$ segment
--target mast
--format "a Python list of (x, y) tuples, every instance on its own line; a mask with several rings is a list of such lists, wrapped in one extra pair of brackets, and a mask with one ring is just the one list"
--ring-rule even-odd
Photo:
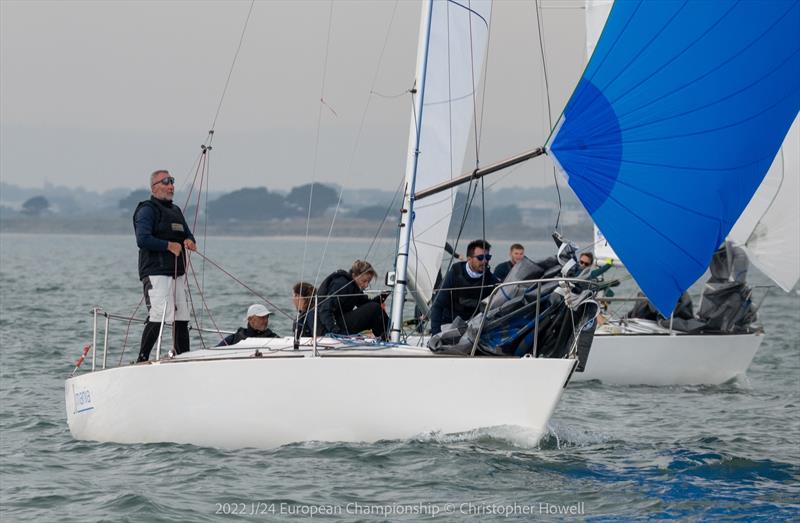
[(399, 342), (402, 324), (404, 302), (407, 285), (407, 271), (413, 221), (413, 215), (415, 184), (419, 153), (420, 134), (423, 114), (423, 107), (432, 15), (433, 0), (426, 0), (422, 5), (415, 88), (416, 96), (411, 120), (406, 170), (406, 185), (403, 206), (401, 210), (400, 231), (395, 269), (396, 275), (392, 304), (390, 338), (392, 342)]

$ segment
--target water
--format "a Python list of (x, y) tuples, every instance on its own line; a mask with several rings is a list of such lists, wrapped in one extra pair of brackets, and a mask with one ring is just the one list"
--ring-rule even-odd
[[(767, 299), (760, 315), (768, 334), (745, 379), (720, 386), (654, 387), (609, 387), (594, 383), (570, 385), (553, 417), (550, 433), (536, 444), (520, 428), (502, 427), (457, 434), (421, 434), (409, 440), (373, 443), (298, 443), (271, 450), (223, 450), (171, 444), (123, 445), (74, 441), (66, 426), (62, 383), (91, 335), (89, 308), (98, 304), (113, 312), (131, 315), (141, 295), (136, 276), (136, 252), (132, 237), (92, 236), (0, 235), (0, 399), (0, 516), (3, 521), (183, 521), (320, 519), (373, 521), (396, 520), (492, 521), (546, 519), (628, 520), (638, 518), (692, 520), (800, 520), (800, 295), (776, 292)], [(208, 238), (206, 254), (282, 308), (290, 308), (290, 285), (299, 278), (303, 250), (307, 249), (306, 279), (312, 279), (326, 242), (291, 239)], [(205, 273), (205, 297), (217, 323), (230, 329), (240, 324), (247, 305), (258, 300), (207, 265)], [(337, 239), (328, 246), (323, 274), (365, 255), (370, 241)], [(371, 257), (381, 274), (390, 266), (392, 241), (379, 242)], [(112, 325), (112, 362), (118, 361), (124, 338), (124, 325)], [(270, 327), (280, 333), (289, 332), (289, 322), (276, 313)], [(529, 245), (529, 254), (545, 253), (549, 244)], [(129, 344), (137, 346), (141, 328), (133, 327)], [(135, 350), (129, 348), (120, 360), (132, 361)], [(498, 244), (494, 252), (503, 253), (508, 245)], [(752, 284), (763, 283), (763, 278), (753, 274)]]

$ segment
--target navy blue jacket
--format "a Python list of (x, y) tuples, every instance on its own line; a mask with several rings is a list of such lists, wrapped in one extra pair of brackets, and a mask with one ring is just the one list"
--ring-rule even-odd
[(160, 200), (152, 197), (139, 203), (134, 213), (133, 220), (139, 254), (138, 272), (140, 280), (148, 276), (158, 275), (171, 276), (180, 276), (185, 274), (184, 256), (177, 257), (177, 269), (175, 256), (167, 248), (170, 241), (182, 244), (185, 239), (195, 240), (179, 207), (170, 201)]
[(321, 330), (318, 334), (347, 334), (346, 324), (343, 315), (370, 301), (366, 294), (360, 289), (348, 271), (338, 270), (324, 279), (317, 291), (319, 298), (319, 310), (317, 316)]
[(305, 312), (301, 312), (296, 320), (293, 321), (293, 330), (299, 337), (309, 337), (313, 336), (313, 329), (315, 318), (314, 310), (310, 308)]
[(264, 331), (257, 331), (249, 326), (239, 328), (234, 334), (230, 334), (220, 342), (217, 346), (222, 346), (233, 345), (247, 338), (275, 338), (279, 336), (271, 330), (267, 329)]
[(513, 265), (510, 260), (500, 264), (494, 269), (493, 273), (498, 281), (502, 282), (506, 277), (512, 269)]
[(439, 334), (442, 325), (450, 323), (458, 316), (467, 321), (477, 312), (480, 301), (489, 295), (498, 282), (488, 266), (479, 278), (470, 278), (466, 270), (467, 262), (460, 262), (453, 265), (445, 277), (440, 288), (437, 293), (430, 310), (431, 334)]

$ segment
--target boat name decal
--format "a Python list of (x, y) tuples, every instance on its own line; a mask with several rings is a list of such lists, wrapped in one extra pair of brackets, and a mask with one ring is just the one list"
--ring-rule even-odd
[(93, 410), (92, 398), (89, 390), (87, 389), (76, 391), (73, 385), (74, 405), (74, 413), (79, 413), (88, 411)]

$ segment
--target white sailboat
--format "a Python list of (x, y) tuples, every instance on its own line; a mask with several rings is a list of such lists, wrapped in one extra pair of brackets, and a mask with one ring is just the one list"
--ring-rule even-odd
[[(425, 145), (436, 129), (465, 124), (456, 114), (445, 110), (445, 122), (426, 127), (433, 106), (475, 96), (475, 79), (486, 44), (475, 36), (488, 33), (489, 2), (426, 1), (423, 10), (408, 160), (408, 178), (402, 215), (392, 318), (392, 345), (361, 340), (305, 339), (296, 351), (291, 339), (247, 340), (233, 349), (196, 351), (146, 364), (98, 370), (74, 376), (65, 382), (67, 420), (72, 434), (79, 439), (130, 442), (170, 441), (228, 447), (264, 447), (308, 439), (361, 440), (408, 437), (432, 430), (454, 432), (482, 426), (519, 425), (541, 435), (576, 365), (572, 349), (566, 358), (435, 356), (426, 349), (398, 344), (406, 288), (421, 294), (425, 285), (418, 269), (438, 268), (440, 261), (425, 262), (426, 256), (440, 257), (445, 239), (428, 241), (435, 249), (422, 248), (421, 233), (435, 226), (422, 227), (425, 213), (418, 200), (444, 194), (457, 185), (546, 153), (552, 158), (651, 301), (661, 310), (671, 310), (679, 295), (703, 273), (711, 257), (756, 191), (800, 106), (800, 49), (787, 47), (800, 19), (800, 4), (633, 2), (617, 3), (589, 64), (546, 145), (457, 177), (448, 158), (462, 158), (463, 146), (456, 139)], [(451, 53), (472, 58), (448, 61), (448, 65), (467, 64), (470, 75), (434, 67), (436, 35), (447, 34)], [(471, 80), (442, 97), (426, 100), (426, 84), (436, 72), (448, 72), (448, 87), (457, 77)], [(440, 183), (420, 172), (426, 158), (442, 148), (448, 150), (445, 173)], [(631, 350), (624, 363), (634, 365), (644, 357)], [(712, 354), (702, 365), (719, 364)], [(497, 402), (496, 397), (519, 399)]]
[[(92, 344), (92, 372), (79, 373), (65, 381), (66, 418), (72, 435), (77, 439), (128, 443), (171, 442), (224, 447), (269, 447), (306, 440), (369, 441), (391, 438), (407, 438), (430, 431), (457, 432), (480, 427), (511, 425), (527, 428), (534, 439), (542, 434), (577, 362), (573, 354), (565, 358), (486, 358), (435, 355), (426, 348), (364, 340), (322, 338), (304, 338), (296, 350), (292, 338), (246, 340), (231, 349), (208, 349), (129, 366), (106, 368), (104, 351), (101, 365), (96, 364), (97, 344)], [(448, 101), (465, 100), (470, 106), (475, 95), (473, 70), (480, 71), (487, 41), (490, 2), (472, 2), (469, 8), (454, 2), (435, 1), (423, 4), (415, 86), (416, 92), (409, 142), (406, 197), (403, 212), (407, 232), (412, 228), (414, 192), (437, 182), (418, 179), (417, 171), (438, 171), (429, 158), (463, 155), (470, 124), (469, 114)], [(411, 235), (407, 233), (400, 242), (393, 319), (400, 326)], [(463, 130), (446, 139), (441, 131), (451, 128)], [(418, 231), (436, 226), (432, 221), (422, 228), (422, 219), (413, 225)], [(415, 254), (425, 249), (418, 235)], [(444, 96), (448, 88), (457, 90), (455, 96)], [(434, 285), (417, 278), (417, 285)], [(519, 399), (497, 402), (498, 397)]]
[[(707, 334), (697, 335), (675, 332), (651, 320), (611, 320), (597, 330), (589, 363), (584, 373), (576, 373), (574, 381), (598, 380), (611, 384), (675, 385), (696, 384), (717, 385), (745, 375), (765, 336), (763, 332), (744, 334)], [(800, 245), (796, 240), (800, 232), (800, 209), (797, 198), (800, 193), (800, 126), (796, 118), (781, 150), (756, 194), (727, 238), (744, 247), (750, 261), (786, 292), (791, 291), (800, 279)]]

